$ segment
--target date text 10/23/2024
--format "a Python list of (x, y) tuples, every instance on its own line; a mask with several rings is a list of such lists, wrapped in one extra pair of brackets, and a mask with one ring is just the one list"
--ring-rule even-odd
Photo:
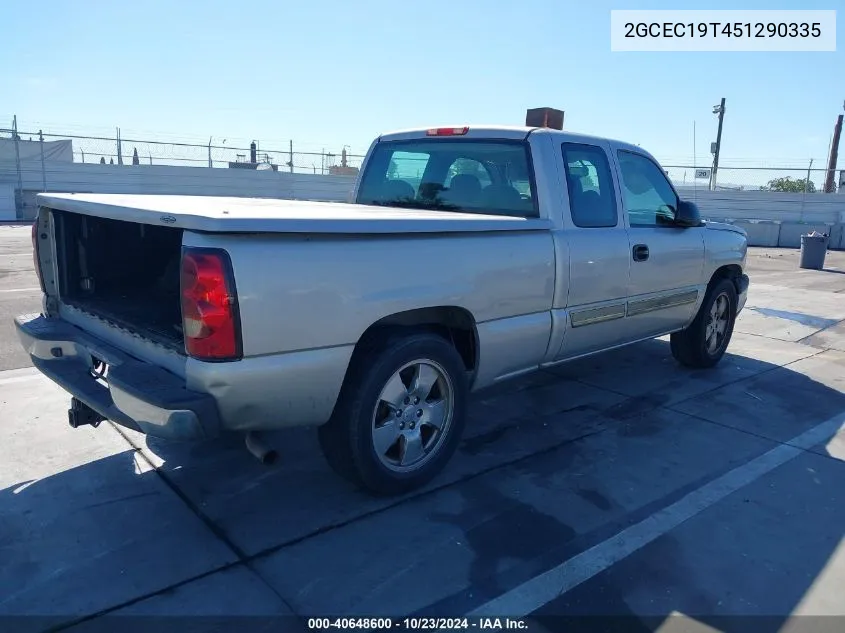
[(745, 10), (615, 10), (611, 12), (611, 50), (615, 52), (684, 52), (688, 51), (735, 52), (793, 51), (836, 52), (836, 10), (781, 10), (767, 11)]
[(505, 631), (503, 630), (527, 631), (529, 627), (525, 620), (514, 618), (484, 617), (472, 618), (441, 618), (411, 617), (409, 618), (308, 618), (307, 623), (307, 628), (312, 631), (345, 629), (373, 631), (384, 630), (415, 631), (476, 630)]

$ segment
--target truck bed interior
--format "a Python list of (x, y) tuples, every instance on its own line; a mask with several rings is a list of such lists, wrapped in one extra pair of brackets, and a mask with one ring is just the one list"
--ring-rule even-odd
[(182, 229), (148, 225), (58, 211), (52, 211), (56, 224), (56, 236), (60, 276), (60, 297), (62, 302), (97, 316), (144, 337), (179, 351), (184, 351), (180, 296), (180, 272)]

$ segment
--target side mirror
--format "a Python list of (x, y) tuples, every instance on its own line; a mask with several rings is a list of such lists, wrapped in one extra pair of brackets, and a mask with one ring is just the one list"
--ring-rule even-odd
[(696, 204), (692, 202), (684, 200), (679, 200), (675, 218), (674, 225), (682, 228), (697, 227), (702, 226), (703, 223), (701, 219), (699, 210)]

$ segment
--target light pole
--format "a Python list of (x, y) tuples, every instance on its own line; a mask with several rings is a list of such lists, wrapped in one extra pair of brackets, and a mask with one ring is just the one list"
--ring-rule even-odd
[(725, 112), (725, 98), (722, 98), (720, 104), (713, 107), (713, 113), (718, 115), (718, 123), (717, 138), (713, 147), (712, 152), (714, 156), (710, 182), (710, 189), (713, 190), (716, 188), (717, 176), (722, 134), (724, 114)]
[[(213, 167), (212, 154), (212, 143), (213, 137), (210, 136), (208, 146), (208, 167), (211, 168)], [(227, 141), (227, 139), (223, 139), (222, 143), (220, 147), (222, 147)]]
[[(835, 182), (835, 174), (838, 158), (838, 148), (843, 125), (843, 116), (841, 113), (837, 118), (829, 150), (827, 170), (823, 187), (823, 193), (834, 193), (836, 189)], [(845, 103), (842, 107), (845, 108)]]

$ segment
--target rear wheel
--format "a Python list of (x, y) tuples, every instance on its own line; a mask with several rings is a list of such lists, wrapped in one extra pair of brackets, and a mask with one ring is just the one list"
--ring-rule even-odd
[(684, 331), (673, 333), (670, 338), (672, 353), (675, 359), (683, 365), (694, 368), (708, 368), (717, 364), (724, 354), (731, 339), (736, 315), (737, 299), (736, 289), (731, 279), (722, 279), (712, 283), (709, 287), (698, 313), (690, 326)]
[(397, 494), (423, 485), (440, 472), (452, 456), (463, 432), (468, 385), (462, 360), (450, 342), (434, 334), (420, 333), (401, 337), (393, 336), (354, 356), (332, 418), (319, 429), (319, 439), (325, 457), (334, 470), (359, 486), (377, 494)]

